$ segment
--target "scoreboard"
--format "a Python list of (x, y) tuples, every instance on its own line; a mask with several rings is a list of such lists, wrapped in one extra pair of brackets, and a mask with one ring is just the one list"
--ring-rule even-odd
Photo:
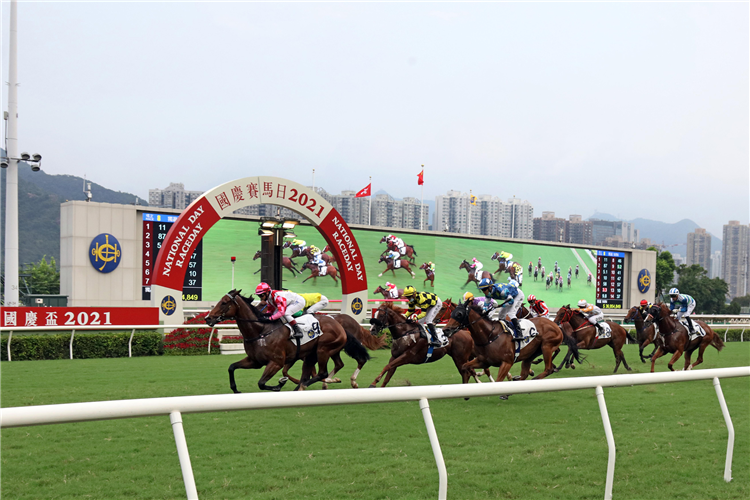
[[(143, 239), (142, 260), (142, 300), (151, 300), (151, 283), (156, 259), (165, 238), (172, 225), (177, 219), (179, 215), (173, 215), (150, 213), (143, 213), (142, 222)], [(191, 256), (183, 285), (183, 301), (202, 301), (202, 254), (203, 242), (201, 241)]]
[(600, 250), (595, 252), (597, 256), (596, 297), (596, 305), (604, 309), (622, 309), (624, 297), (623, 291), (625, 274), (624, 269), (625, 253), (621, 252), (603, 251)]

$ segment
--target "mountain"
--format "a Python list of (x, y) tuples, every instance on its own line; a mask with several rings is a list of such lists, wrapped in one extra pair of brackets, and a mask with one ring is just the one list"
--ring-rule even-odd
[[(70, 200), (85, 200), (82, 178), (69, 175), (49, 175), (42, 170), (35, 172), (22, 164), (19, 169), (18, 197), (19, 201), (19, 261), (21, 265), (37, 262), (46, 254), (48, 261), (52, 256), (59, 264), (60, 254), (60, 203)], [(111, 190), (92, 182), (93, 199), (98, 202), (132, 204), (138, 200), (138, 204), (147, 205), (146, 201), (132, 194)], [(0, 171), (0, 189), (2, 193), (2, 213), (5, 213), (5, 188), (7, 169)], [(4, 239), (0, 249), (0, 266), (4, 266)], [(5, 234), (5, 216), (0, 222), (0, 229), (3, 239)]]
[[(693, 232), (697, 228), (701, 227), (695, 222), (689, 219), (684, 219), (675, 223), (668, 223), (640, 218), (625, 221), (633, 224), (634, 228), (639, 230), (640, 238), (649, 238), (655, 243), (663, 245), (672, 253), (680, 254), (683, 258), (686, 257), (687, 239), (687, 234)], [(619, 221), (621, 219), (606, 213), (595, 212), (589, 219), (597, 218), (604, 220)], [(712, 252), (718, 250), (722, 250), (722, 240), (712, 234), (711, 245)]]

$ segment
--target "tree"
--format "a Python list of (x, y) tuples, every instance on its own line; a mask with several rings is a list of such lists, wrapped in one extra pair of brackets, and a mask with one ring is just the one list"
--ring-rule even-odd
[(740, 314), (742, 307), (750, 307), (750, 294), (740, 297), (735, 297), (727, 308), (726, 313), (731, 314)]
[(654, 247), (649, 247), (648, 250), (657, 252), (655, 285), (656, 287), (656, 297), (663, 293), (673, 282), (674, 272), (676, 268), (673, 257), (669, 251), (660, 251)]
[(24, 269), (23, 274), (27, 275), (26, 285), (30, 294), (60, 294), (60, 274), (57, 269), (54, 257), (48, 263), (44, 255), (38, 263), (30, 264)]
[(721, 314), (726, 313), (726, 296), (728, 292), (728, 284), (720, 278), (709, 279), (706, 270), (701, 266), (696, 263), (690, 266), (682, 265), (676, 270), (679, 276), (677, 286), (681, 293), (691, 295), (696, 301), (696, 312), (706, 314)]

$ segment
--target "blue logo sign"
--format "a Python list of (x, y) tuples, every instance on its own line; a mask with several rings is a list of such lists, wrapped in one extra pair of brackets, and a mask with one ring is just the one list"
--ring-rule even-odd
[(92, 266), (100, 272), (105, 273), (109, 273), (117, 268), (121, 260), (121, 247), (117, 239), (112, 234), (102, 233), (94, 238), (91, 243), (89, 250), (89, 258)]
[(168, 316), (172, 315), (176, 309), (176, 302), (173, 296), (167, 295), (162, 299), (160, 307), (163, 313)]
[(357, 297), (352, 300), (351, 307), (352, 312), (356, 315), (357, 315), (361, 314), (364, 309), (363, 301), (358, 297)]
[(650, 273), (647, 269), (643, 269), (638, 273), (637, 284), (638, 288), (641, 293), (645, 293), (649, 290), (651, 283), (651, 277)]

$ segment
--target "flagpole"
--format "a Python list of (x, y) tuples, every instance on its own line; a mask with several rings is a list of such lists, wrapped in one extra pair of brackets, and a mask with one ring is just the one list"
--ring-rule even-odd
[(370, 181), (370, 194), (369, 199), (370, 197), (369, 204), (369, 208), (368, 225), (372, 225), (371, 217), (372, 211), (372, 185), (371, 187), (372, 182), (372, 178), (371, 176), (369, 177)]
[[(424, 191), (424, 180), (423, 181), (421, 185), (421, 191), (420, 212), (420, 230), (423, 230), (423, 222), (422, 211), (423, 207)], [(424, 164), (421, 165), (422, 169), (422, 173), (424, 173)], [(423, 179), (425, 178), (423, 176), (422, 179)]]

